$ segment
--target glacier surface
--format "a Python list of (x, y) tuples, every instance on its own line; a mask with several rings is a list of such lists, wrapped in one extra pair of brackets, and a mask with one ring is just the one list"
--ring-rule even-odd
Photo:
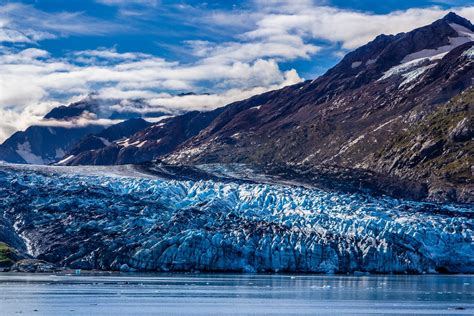
[(474, 272), (473, 211), (471, 206), (442, 205), (400, 200), (387, 197), (373, 197), (362, 194), (345, 194), (291, 185), (233, 181), (175, 180), (133, 176), (74, 174), (69, 168), (67, 172), (19, 169), (0, 167), (0, 226), (6, 230), (0, 238), (21, 241), (20, 248), (33, 257), (73, 268), (132, 271), (182, 271), (309, 272), (326, 273), (364, 271), (380, 273)]

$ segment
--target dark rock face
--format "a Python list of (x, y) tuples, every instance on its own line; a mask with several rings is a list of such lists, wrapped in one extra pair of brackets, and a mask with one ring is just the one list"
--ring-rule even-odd
[(134, 119), (130, 119), (120, 123), (111, 126), (107, 128), (96, 134), (91, 134), (81, 139), (65, 156), (66, 157), (73, 155), (77, 155), (83, 152), (93, 150), (97, 150), (108, 146), (112, 142), (123, 138), (128, 137), (148, 127), (152, 124), (140, 118), (136, 118)]
[(380, 172), (387, 173), (414, 180), (423, 180), (428, 179), (428, 196), (433, 199), (459, 201), (474, 203), (474, 187), (472, 167), (474, 163), (473, 123), (474, 111), (474, 89), (470, 88), (446, 104), (437, 108), (435, 112), (425, 117), (407, 129), (397, 133), (370, 159), (370, 166)]
[(0, 145), (0, 160), (13, 163), (48, 164), (60, 160), (68, 150), (72, 148), (78, 140), (90, 133), (96, 133), (102, 130), (103, 126), (92, 125), (85, 127), (74, 128), (54, 127), (32, 126), (21, 132), (17, 132)]
[(107, 128), (101, 132), (95, 135), (98, 137), (102, 137), (106, 139), (111, 142), (126, 137), (130, 136), (148, 127), (153, 124), (148, 122), (141, 118), (133, 118), (135, 119), (130, 119), (120, 123), (111, 126)]
[[(450, 15), (429, 26), (394, 36), (380, 36), (374, 41), (346, 56), (341, 63), (316, 80), (275, 91), (231, 105), (197, 136), (189, 140), (164, 159), (171, 163), (197, 163), (234, 162), (257, 163), (268, 162), (322, 167), (329, 165), (370, 170), (380, 173), (380, 169), (374, 166), (372, 156), (382, 147), (391, 141), (398, 131), (406, 129), (433, 113), (440, 106), (471, 86), (474, 75), (472, 52), (473, 42), (466, 38), (461, 39), (467, 42), (441, 55), (431, 58), (417, 57), (426, 54), (432, 56), (435, 48), (444, 47), (450, 44), (449, 38), (459, 35), (450, 23), (460, 19), (464, 27), (473, 30), (472, 25), (468, 21)], [(427, 140), (420, 147), (420, 155), (413, 158), (413, 163), (434, 159), (444, 160), (444, 142)], [(406, 179), (416, 179), (422, 185), (432, 186), (439, 180), (432, 177), (418, 177), (421, 171), (412, 169), (402, 174), (391, 173)], [(452, 136), (469, 140), (461, 145), (470, 145), (468, 122), (463, 122)], [(470, 193), (456, 195), (460, 202), (471, 201)], [(429, 196), (434, 199), (445, 199), (434, 195)], [(456, 192), (457, 183), (450, 183)], [(429, 173), (429, 169), (424, 169), (423, 175)], [(408, 58), (413, 53), (419, 54)], [(415, 57), (420, 59), (411, 62)]]
[(3, 161), (13, 163), (25, 163), (25, 161), (17, 152), (14, 148), (14, 147), (0, 145), (0, 161)]
[[(190, 112), (180, 116), (165, 119), (144, 129), (140, 129), (137, 133), (125, 137), (106, 146), (101, 146), (97, 140), (93, 140), (88, 144), (92, 146), (91, 150), (85, 150), (87, 148), (78, 148), (83, 150), (75, 150), (70, 153), (75, 156), (66, 162), (67, 165), (109, 165), (120, 164), (139, 163), (153, 160), (174, 150), (177, 146), (196, 135), (210, 123), (222, 110), (219, 109), (211, 112)], [(107, 129), (106, 133), (112, 135), (118, 135), (115, 131), (111, 132)], [(110, 136), (104, 135), (111, 141), (113, 140)], [(93, 138), (100, 135), (94, 135)]]
[(17, 262), (12, 266), (11, 265), (10, 271), (14, 272), (35, 273), (49, 273), (61, 271), (62, 269), (56, 266), (55, 264), (49, 263), (43, 260), (31, 259), (24, 259)]
[(65, 120), (75, 118), (86, 112), (93, 113), (97, 112), (97, 108), (98, 106), (96, 102), (92, 99), (88, 99), (81, 101), (73, 103), (67, 106), (65, 105), (60, 106), (53, 109), (48, 113), (43, 118), (48, 119)]
[[(474, 121), (472, 115), (471, 117), (467, 117), (461, 120), (452, 130), (449, 135), (452, 140), (456, 142), (461, 142), (471, 140), (474, 138)], [(470, 106), (472, 107), (472, 103)]]

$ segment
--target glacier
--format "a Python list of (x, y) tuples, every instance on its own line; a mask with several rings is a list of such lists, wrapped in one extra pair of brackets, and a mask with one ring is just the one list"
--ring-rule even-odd
[(235, 178), (224, 180), (195, 179), (191, 180), (157, 178), (146, 175), (119, 173), (101, 174), (100, 169), (89, 173), (65, 167), (15, 168), (2, 165), (0, 169), (0, 230), (0, 240), (9, 243), (32, 258), (41, 259), (68, 268), (131, 271), (218, 271), (273, 272), (346, 273), (360, 271), (375, 273), (474, 273), (473, 210), (471, 205), (445, 205), (404, 200), (358, 193), (351, 194), (281, 183), (240, 181)]

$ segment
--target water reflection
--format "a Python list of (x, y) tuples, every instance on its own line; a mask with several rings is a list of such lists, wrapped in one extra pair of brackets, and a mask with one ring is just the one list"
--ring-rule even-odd
[(383, 311), (388, 314), (437, 314), (463, 314), (472, 315), (474, 311), (473, 276), (454, 275), (450, 276), (442, 275), (402, 276), (388, 275), (353, 276), (293, 275), (175, 274), (89, 275), (78, 276), (70, 275), (48, 275), (0, 274), (0, 315), (13, 315), (18, 313), (40, 315), (134, 315), (138, 314), (163, 315), (298, 315), (332, 314), (357, 315), (376, 314)]

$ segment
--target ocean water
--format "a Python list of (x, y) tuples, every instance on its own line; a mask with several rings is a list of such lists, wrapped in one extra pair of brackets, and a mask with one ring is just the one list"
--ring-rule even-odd
[(24, 274), (0, 273), (0, 315), (111, 315), (115, 316), (124, 315), (380, 315), (474, 315), (474, 276), (462, 275), (369, 275), (365, 276), (335, 275), (278, 275), (246, 274), (136, 274), (62, 275)]

